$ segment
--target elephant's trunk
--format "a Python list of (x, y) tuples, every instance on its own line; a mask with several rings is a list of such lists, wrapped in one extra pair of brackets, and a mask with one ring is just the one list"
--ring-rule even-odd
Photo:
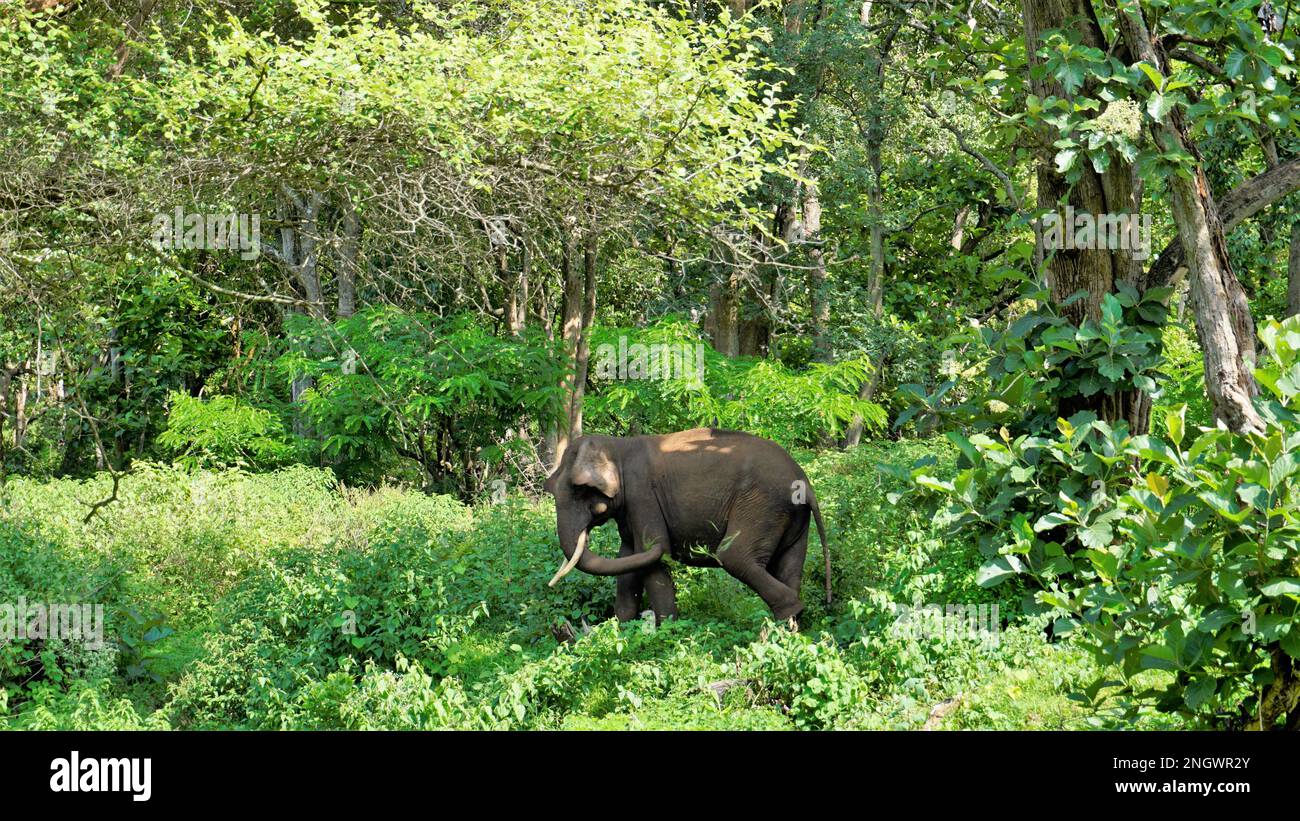
[(660, 560), (665, 551), (665, 545), (658, 540), (650, 550), (630, 556), (615, 558), (608, 558), (586, 552), (589, 530), (583, 529), (577, 537), (575, 547), (570, 551), (566, 546), (566, 540), (561, 539), (561, 546), (565, 553), (567, 560), (549, 582), (549, 586), (553, 586), (576, 566), (588, 574), (599, 576), (609, 576), (620, 575), (646, 568)]

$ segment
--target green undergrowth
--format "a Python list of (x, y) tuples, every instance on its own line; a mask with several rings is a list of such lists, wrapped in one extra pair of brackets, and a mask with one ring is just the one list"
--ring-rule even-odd
[[(560, 559), (550, 502), (518, 498), (470, 509), (453, 499), (398, 488), (358, 491), (344, 487), (327, 471), (296, 467), (260, 474), (144, 466), (121, 480), (116, 498), (84, 523), (89, 504), (112, 495), (112, 480), (8, 483), (0, 525), (0, 601), (102, 602), (105, 639), (101, 648), (29, 638), (0, 646), (0, 721), (17, 728), (536, 729), (1050, 729), (1104, 725), (1067, 696), (1098, 673), (1086, 656), (1019, 614), (1015, 589), (982, 590), (975, 582), (979, 550), (940, 534), (928, 513), (889, 502), (899, 480), (876, 468), (882, 460), (905, 466), (928, 454), (947, 471), (955, 458), (947, 441), (905, 441), (863, 445), (852, 452), (800, 453), (822, 505), (830, 532), (835, 602), (824, 603), (820, 546), (810, 548), (803, 593), (807, 607), (799, 634), (772, 623), (757, 596), (721, 571), (674, 566), (681, 619), (660, 625), (612, 620), (614, 580), (573, 574), (554, 589), (545, 585)], [(953, 635), (900, 630), (895, 605), (997, 605), (995, 634)], [(593, 550), (613, 552), (618, 536), (608, 527), (594, 535)]]

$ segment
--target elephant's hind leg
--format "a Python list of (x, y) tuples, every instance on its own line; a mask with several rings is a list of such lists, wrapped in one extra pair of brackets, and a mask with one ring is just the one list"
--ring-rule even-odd
[(808, 525), (808, 515), (793, 519), (782, 539), (783, 544), (769, 565), (769, 571), (774, 577), (793, 590), (797, 596), (800, 592), (807, 552), (809, 532)]
[(804, 607), (798, 592), (771, 574), (767, 566), (769, 560), (773, 556), (785, 531), (747, 533), (742, 529), (731, 526), (727, 531), (717, 555), (719, 561), (727, 572), (757, 592), (779, 621), (797, 617)]

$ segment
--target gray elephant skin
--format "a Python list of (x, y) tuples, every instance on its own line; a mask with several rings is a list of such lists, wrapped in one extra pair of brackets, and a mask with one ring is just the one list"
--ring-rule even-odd
[[(549, 584), (553, 585), (575, 568), (597, 576), (617, 576), (616, 615), (621, 622), (638, 617), (644, 597), (659, 621), (677, 615), (675, 588), (664, 555), (686, 565), (720, 567), (755, 591), (779, 620), (796, 620), (803, 609), (800, 591), (811, 519), (816, 522), (825, 560), (826, 602), (831, 602), (830, 560), (821, 513), (805, 472), (780, 445), (745, 432), (703, 428), (663, 435), (626, 437), (588, 435), (572, 440), (544, 488), (555, 497), (558, 538), (566, 560)], [(622, 538), (618, 558), (600, 556), (587, 549), (590, 529), (614, 520)]]

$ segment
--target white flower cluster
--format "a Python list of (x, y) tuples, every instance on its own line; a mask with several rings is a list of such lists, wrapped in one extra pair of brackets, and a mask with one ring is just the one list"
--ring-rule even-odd
[(1137, 103), (1131, 100), (1117, 100), (1110, 103), (1105, 110), (1092, 121), (1097, 130), (1111, 135), (1127, 137), (1131, 141), (1136, 141), (1140, 137), (1142, 121), (1141, 111)]

